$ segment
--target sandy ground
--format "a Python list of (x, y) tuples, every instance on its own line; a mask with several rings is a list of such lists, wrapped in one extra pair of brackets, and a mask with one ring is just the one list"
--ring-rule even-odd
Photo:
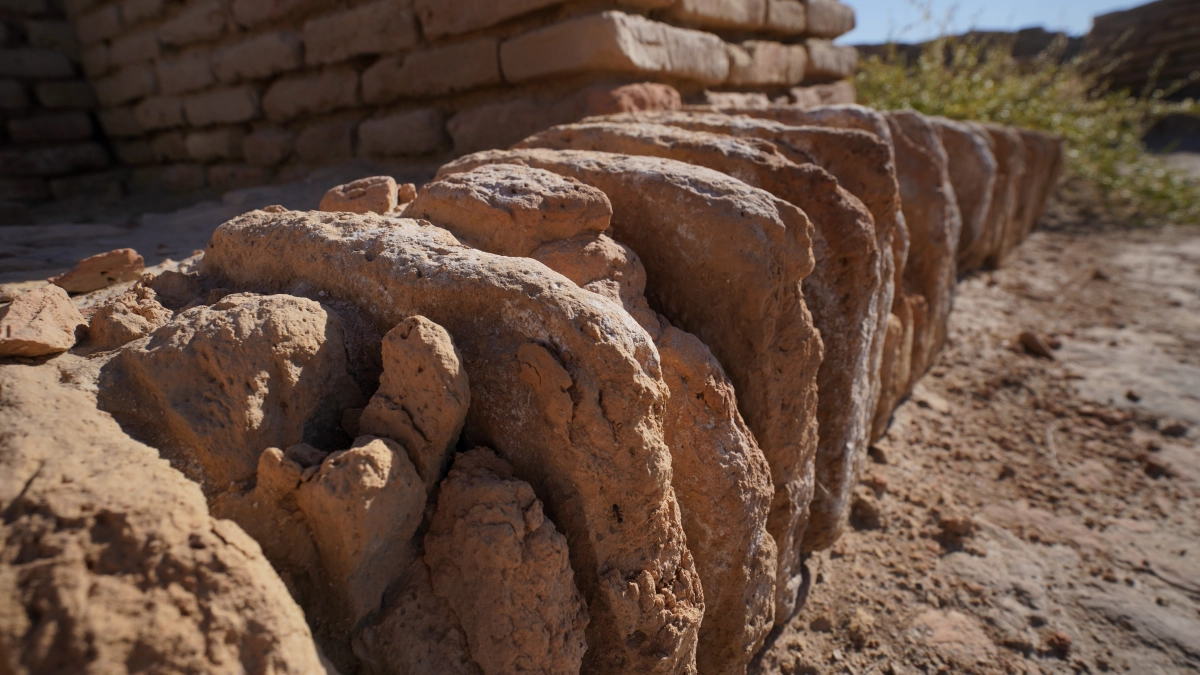
[[(769, 673), (1200, 673), (1200, 343), (1200, 229), (1038, 232), (998, 271), (974, 276), (960, 284), (948, 347), (911, 399), (898, 409), (886, 438), (875, 446), (854, 506), (853, 526), (832, 550), (810, 559), (811, 585), (807, 606), (774, 640), (758, 669)], [(1017, 338), (1028, 330), (1061, 344), (1050, 359), (1029, 355)]]

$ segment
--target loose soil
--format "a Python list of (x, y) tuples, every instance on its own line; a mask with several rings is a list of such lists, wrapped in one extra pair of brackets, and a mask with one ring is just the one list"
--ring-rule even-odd
[[(771, 673), (1037, 673), (1098, 672), (1174, 673), (1200, 671), (1200, 315), (1200, 232), (1196, 228), (1139, 230), (1069, 226), (1033, 234), (1000, 270), (975, 275), (960, 283), (948, 346), (911, 398), (898, 409), (886, 437), (874, 447), (853, 507), (853, 525), (832, 550), (809, 559), (810, 588), (806, 607), (774, 639), (756, 669)], [(1027, 330), (1054, 346), (1051, 359), (1028, 354), (1018, 337)]]

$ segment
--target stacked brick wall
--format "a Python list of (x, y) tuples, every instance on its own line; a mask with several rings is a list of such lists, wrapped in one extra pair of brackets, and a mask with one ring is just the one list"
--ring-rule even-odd
[[(1181, 81), (1187, 81), (1200, 71), (1200, 4), (1193, 0), (1161, 0), (1134, 9), (1102, 15), (1095, 19), (1092, 33), (1087, 37), (1087, 46), (1098, 51), (1105, 63), (1119, 57), (1123, 59), (1111, 73), (1114, 87), (1140, 93), (1150, 81), (1150, 75), (1156, 71), (1159, 58), (1163, 59), (1154, 83), (1155, 87), (1164, 88)], [(1191, 80), (1176, 96), (1200, 97), (1200, 80)]]
[(118, 186), (105, 171), (112, 163), (107, 148), (96, 139), (100, 136), (94, 120), (95, 97), (79, 66), (79, 50), (74, 31), (57, 0), (0, 0), (0, 222), (21, 221), (25, 203), (74, 196), (102, 196)]
[(69, 12), (82, 47), (82, 61), (100, 102), (99, 120), (121, 162), (170, 189), (231, 188), (295, 176), (313, 167), (360, 157), (374, 159), (433, 158), (506, 145), (550, 124), (569, 122), (588, 114), (678, 106), (679, 94), (700, 96), (702, 91), (763, 92), (811, 104), (853, 98), (839, 82), (852, 74), (858, 57), (852, 48), (832, 45), (831, 39), (854, 28), (854, 11), (834, 0), (350, 0), (74, 0)]

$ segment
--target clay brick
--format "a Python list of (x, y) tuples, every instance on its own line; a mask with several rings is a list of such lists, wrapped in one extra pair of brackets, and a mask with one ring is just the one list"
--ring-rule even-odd
[(238, 25), (246, 27), (252, 27), (312, 8), (321, 4), (320, 0), (234, 0), (232, 7), (233, 16)]
[(853, 76), (857, 65), (858, 53), (854, 47), (833, 44), (827, 40), (815, 39), (809, 39), (805, 42), (808, 52), (808, 65), (804, 83), (821, 83), (844, 79)]
[(0, 49), (0, 77), (9, 77), (35, 79), (47, 79), (68, 78), (74, 76), (74, 69), (66, 55), (57, 51), (35, 48), (19, 48), (15, 49)]
[(89, 77), (94, 79), (108, 72), (111, 66), (108, 47), (104, 42), (82, 49), (80, 58), (84, 71)]
[(601, 85), (586, 88), (568, 97), (552, 102), (545, 102), (524, 98), (489, 103), (457, 113), (447, 124), (447, 130), (451, 137), (457, 154), (464, 154), (480, 150), (507, 147), (532, 134), (555, 125), (572, 123), (591, 116), (650, 110), (678, 110), (682, 106), (679, 92), (667, 85), (652, 83), (642, 83), (616, 87)]
[(11, 14), (30, 16), (49, 13), (50, 9), (49, 4), (46, 0), (0, 0), (0, 12)]
[(842, 80), (834, 83), (792, 88), (789, 93), (793, 105), (800, 108), (813, 108), (824, 106), (854, 104), (856, 100), (856, 88), (853, 80)]
[(159, 56), (159, 44), (157, 32), (151, 28), (124, 35), (114, 40), (111, 44), (109, 52), (110, 63), (117, 66), (155, 59)]
[(677, 0), (665, 14), (666, 18), (672, 22), (708, 28), (753, 30), (763, 26), (767, 17), (767, 0)]
[(76, 37), (75, 29), (68, 22), (59, 20), (32, 20), (24, 22), (24, 28), (27, 39), (31, 46), (61, 52), (71, 58), (77, 58), (79, 53), (79, 43)]
[(190, 52), (176, 58), (159, 60), (156, 64), (156, 70), (163, 93), (172, 94), (186, 93), (206, 88), (215, 82), (215, 77), (210, 60), (207, 54), (202, 52)]
[(359, 128), (359, 157), (378, 157), (427, 154), (437, 150), (442, 144), (445, 137), (444, 122), (441, 113), (435, 109), (427, 108), (414, 111), (400, 113), (364, 121)]
[(296, 69), (303, 64), (303, 45), (299, 35), (291, 32), (270, 32), (227, 47), (217, 52), (213, 61), (213, 70), (220, 81), (228, 83), (244, 80), (264, 79), (277, 74)]
[(112, 147), (119, 161), (123, 164), (136, 166), (152, 164), (155, 160), (149, 141), (139, 139), (130, 141), (113, 141)]
[(730, 59), (730, 73), (726, 84), (731, 86), (756, 87), (788, 86), (798, 84), (804, 79), (807, 61), (807, 53), (804, 45), (786, 45), (774, 42), (756, 41), (748, 41), (740, 45), (727, 45)]
[(62, 5), (67, 18), (73, 20), (80, 16), (85, 12), (97, 4), (97, 0), (63, 0)]
[(164, 7), (164, 0), (125, 0), (121, 4), (121, 10), (124, 21), (129, 25), (134, 25), (145, 20), (156, 18), (162, 15)]
[(345, 11), (312, 19), (306, 22), (303, 30), (307, 62), (314, 65), (334, 63), (356, 55), (389, 52), (409, 49), (418, 43), (419, 37), (410, 0), (378, 0)]
[(124, 191), (123, 186), (127, 171), (114, 170), (100, 172), (54, 179), (50, 181), (51, 191), (55, 199), (62, 200), (81, 197), (108, 202), (115, 201), (121, 197)]
[(25, 88), (20, 82), (13, 80), (0, 80), (0, 109), (17, 110), (27, 107), (30, 103), (28, 95)]
[(155, 130), (182, 126), (185, 120), (183, 102), (181, 98), (170, 96), (155, 96), (144, 100), (134, 106), (134, 116), (140, 126), (145, 130)]
[(517, 83), (548, 77), (587, 72), (608, 72), (638, 74), (653, 78), (667, 76), (692, 80), (705, 84), (720, 84), (728, 77), (729, 65), (723, 41), (714, 35), (675, 27), (636, 16), (611, 11), (574, 19), (533, 31), (507, 41), (501, 47), (502, 70), (507, 81)]
[(173, 131), (156, 135), (151, 141), (151, 152), (157, 162), (175, 162), (186, 160), (188, 156), (184, 133), (179, 131)]
[(353, 106), (358, 102), (358, 74), (353, 70), (345, 68), (335, 68), (316, 73), (278, 80), (269, 88), (263, 99), (263, 109), (268, 119), (275, 121), (287, 121), (304, 114), (318, 114)]
[(363, 97), (367, 103), (380, 103), (403, 97), (438, 96), (502, 83), (499, 64), (499, 41), (494, 38), (482, 38), (445, 47), (416, 52), (404, 57), (395, 56), (382, 59), (364, 72), (362, 77)]
[(184, 103), (187, 120), (191, 124), (198, 127), (208, 126), (214, 124), (246, 122), (258, 118), (260, 111), (260, 101), (256, 90), (250, 85), (204, 92), (186, 97)]
[(21, 176), (60, 176), (86, 170), (92, 170), (106, 168), (110, 161), (107, 153), (102, 146), (93, 142), (86, 142), (73, 144), (34, 148), (8, 149), (0, 150), (0, 173)]
[(822, 38), (834, 38), (849, 32), (855, 28), (856, 22), (854, 10), (850, 7), (836, 0), (806, 0), (808, 18), (808, 31), (811, 36)]
[(807, 6), (798, 0), (768, 0), (766, 20), (764, 26), (767, 31), (789, 35), (802, 35), (807, 29)]
[(185, 163), (161, 167), (156, 182), (168, 191), (180, 194), (195, 192), (203, 188), (206, 183), (206, 172), (203, 165)]
[(243, 142), (243, 156), (248, 164), (256, 166), (268, 167), (280, 165), (291, 156), (297, 134), (287, 130), (278, 128), (267, 128), (258, 130), (246, 136)]
[(415, 0), (415, 10), (427, 38), (432, 39), (448, 35), (456, 35), (491, 26), (526, 13), (552, 6), (561, 4), (566, 0), (460, 0), (456, 2), (448, 2), (444, 0)]
[(101, 104), (106, 107), (112, 107), (141, 98), (155, 93), (157, 81), (154, 72), (148, 64), (137, 64), (125, 67), (111, 75), (96, 81), (94, 86), (97, 97)]
[(233, 159), (240, 159), (242, 155), (242, 145), (246, 134), (240, 127), (225, 127), (216, 129), (192, 132), (187, 135), (185, 145), (189, 157), (197, 161), (208, 163), (220, 160)]
[[(90, 83), (80, 80), (75, 81), (51, 82), (40, 83), (36, 87), (36, 98), (42, 106), (52, 109), (93, 109), (97, 103), (95, 95)], [(0, 93), (0, 100), (5, 97)]]
[(100, 125), (106, 135), (113, 137), (128, 137), (141, 135), (143, 131), (135, 116), (131, 107), (123, 107), (100, 110), (97, 114)]
[(300, 160), (312, 163), (328, 163), (348, 160), (353, 157), (353, 134), (359, 122), (355, 119), (340, 119), (313, 123), (301, 131), (295, 142), (295, 153)]
[(215, 39), (226, 32), (228, 20), (224, 8), (217, 0), (202, 0), (193, 4), (184, 11), (161, 26), (159, 36), (164, 44), (178, 46)]
[(107, 5), (88, 12), (81, 16), (75, 23), (77, 37), (83, 45), (91, 45), (114, 37), (120, 33), (123, 27), (121, 11), (119, 5)]
[(48, 183), (45, 179), (25, 177), (0, 177), (0, 202), (9, 201), (17, 201), (26, 202), (43, 200), (51, 197)]
[(270, 171), (262, 167), (249, 166), (242, 164), (219, 164), (208, 167), (207, 173), (208, 185), (215, 191), (220, 193), (262, 185), (269, 182), (271, 175)]
[(84, 112), (62, 112), (9, 120), (7, 126), (10, 139), (18, 143), (54, 143), (86, 140), (91, 137), (93, 129), (90, 117)]

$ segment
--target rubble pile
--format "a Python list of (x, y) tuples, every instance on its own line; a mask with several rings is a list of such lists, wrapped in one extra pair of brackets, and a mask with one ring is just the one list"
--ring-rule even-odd
[[(745, 673), (774, 630), (805, 602), (808, 555), (832, 546), (846, 526), (867, 449), (944, 345), (957, 277), (1001, 261), (1035, 226), (1060, 168), (1061, 142), (1040, 133), (847, 106), (719, 110), (623, 113), (550, 128), (511, 147), (459, 157), (418, 190), (382, 176), (331, 189), (319, 212), (258, 209), (219, 226), (194, 271), (148, 275), (92, 312), (86, 338), (53, 291), (18, 299), (1, 315), (0, 356), (65, 355), (0, 366), (4, 426), (0, 431), (0, 507), (5, 548), (0, 563), (0, 595), (26, 612), (0, 613), (0, 650), (13, 672), (33, 672), (51, 662), (78, 670), (140, 659), (219, 672), (311, 672), (313, 662), (340, 673)], [(92, 632), (100, 610), (66, 592), (89, 578), (127, 600), (116, 609), (125, 631)], [(66, 463), (38, 450), (57, 443), (90, 457), (102, 447), (107, 471)], [(160, 623), (181, 636), (148, 652), (140, 628)], [(163, 477), (128, 493), (116, 489), (126, 470)], [(105, 419), (78, 438), (56, 419)], [(58, 366), (58, 378), (30, 379), (41, 363)]]

